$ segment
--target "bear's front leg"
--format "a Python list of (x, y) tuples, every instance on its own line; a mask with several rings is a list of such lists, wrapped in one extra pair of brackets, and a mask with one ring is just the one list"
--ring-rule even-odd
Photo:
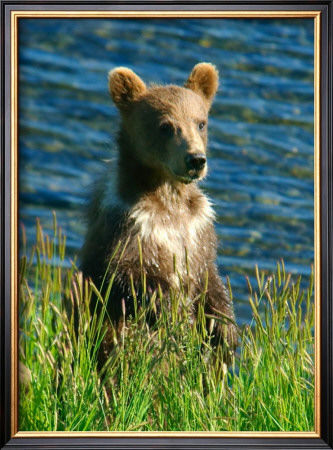
[[(230, 357), (236, 348), (237, 347), (238, 333), (233, 310), (232, 301), (226, 288), (223, 284), (215, 265), (211, 265), (208, 270), (208, 287), (206, 295), (205, 308), (205, 314), (207, 314), (207, 329), (212, 334), (211, 342), (213, 346), (224, 345), (225, 347), (225, 362), (230, 362)], [(211, 329), (212, 319), (214, 324), (212, 331)], [(215, 316), (214, 320), (210, 316)]]
[[(149, 308), (150, 304), (150, 300), (154, 293), (158, 295), (159, 291), (168, 292), (168, 288), (165, 284), (164, 280), (159, 277), (145, 276), (144, 286), (143, 283), (143, 275), (140, 269), (136, 271), (132, 269), (130, 273), (128, 268), (127, 273), (123, 271), (121, 263), (117, 269), (112, 266), (110, 271), (111, 275), (114, 271), (117, 275), (114, 279), (108, 296), (106, 305), (107, 313), (104, 319), (104, 335), (98, 357), (98, 367), (101, 371), (115, 346), (115, 342), (119, 341), (121, 335), (126, 322), (130, 317), (135, 318), (136, 313), (143, 304), (148, 308), (146, 315), (146, 319), (149, 326), (153, 326), (159, 313), (159, 305), (156, 301), (156, 308)], [(93, 295), (91, 305), (91, 310), (92, 314), (101, 313), (102, 306), (99, 301), (96, 309), (97, 298)], [(106, 285), (102, 292), (102, 297), (106, 294), (107, 288)]]

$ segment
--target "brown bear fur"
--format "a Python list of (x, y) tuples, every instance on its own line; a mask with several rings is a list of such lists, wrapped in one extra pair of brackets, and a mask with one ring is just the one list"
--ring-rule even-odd
[[(133, 302), (130, 278), (132, 275), (136, 292), (140, 295), (142, 269), (145, 273), (149, 293), (159, 289), (167, 296), (170, 288), (179, 289), (179, 278), (174, 271), (174, 259), (183, 282), (189, 286), (189, 296), (193, 299), (203, 290), (208, 273), (208, 286), (205, 303), (205, 313), (215, 315), (219, 313), (231, 319), (227, 324), (227, 334), (219, 321), (215, 321), (214, 343), (226, 338), (231, 350), (236, 346), (236, 334), (232, 302), (219, 276), (215, 262), (216, 256), (217, 240), (213, 225), (214, 215), (210, 202), (198, 187), (196, 181), (204, 177), (208, 171), (204, 158), (198, 167), (187, 163), (187, 157), (194, 154), (206, 158), (208, 112), (218, 86), (218, 72), (212, 64), (202, 63), (195, 66), (183, 87), (171, 85), (146, 87), (145, 83), (129, 68), (119, 67), (109, 73), (109, 88), (111, 96), (121, 114), (121, 124), (119, 138), (119, 155), (117, 166), (109, 169), (96, 186), (88, 213), (88, 228), (81, 256), (83, 276), (90, 277), (99, 288), (107, 270), (110, 276), (117, 269), (108, 305), (108, 312), (116, 327), (123, 315), (123, 304), (127, 314), (133, 313)], [(120, 241), (127, 244), (121, 259), (116, 257), (110, 262), (111, 257)], [(111, 345), (107, 337), (103, 344), (104, 360), (110, 351)], [(142, 268), (139, 256), (138, 237), (142, 248)]]

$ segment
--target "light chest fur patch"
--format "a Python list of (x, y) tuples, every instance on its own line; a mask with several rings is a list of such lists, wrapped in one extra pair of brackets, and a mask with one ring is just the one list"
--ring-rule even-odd
[(184, 202), (172, 196), (171, 192), (164, 192), (163, 201), (154, 202), (148, 195), (134, 205), (125, 204), (117, 192), (117, 178), (113, 175), (104, 178), (102, 208), (106, 210), (115, 207), (128, 211), (128, 215), (130, 227), (129, 231), (133, 238), (139, 238), (143, 247), (149, 248), (150, 261), (146, 261), (147, 264), (158, 268), (161, 255), (170, 262), (171, 268), (175, 257), (177, 269), (181, 276), (186, 276), (188, 263), (191, 268), (191, 259), (197, 259), (197, 255), (202, 253), (202, 241), (207, 228), (215, 219), (215, 214), (208, 198), (202, 192), (199, 197), (199, 205), (194, 215)]
[(133, 222), (133, 231), (140, 239), (143, 245), (149, 246), (152, 250), (152, 254), (157, 255), (157, 259), (162, 254), (164, 258), (170, 259), (170, 266), (175, 258), (177, 269), (181, 276), (185, 276), (187, 272), (187, 263), (191, 272), (192, 259), (197, 259), (197, 255), (201, 254), (203, 237), (208, 225), (213, 221), (215, 217), (214, 212), (208, 199), (202, 194), (201, 203), (201, 207), (194, 216), (190, 211), (180, 204), (179, 209), (175, 209), (171, 211), (166, 208), (164, 212), (159, 208), (154, 209), (151, 204), (144, 201), (140, 202), (130, 210), (130, 218)]

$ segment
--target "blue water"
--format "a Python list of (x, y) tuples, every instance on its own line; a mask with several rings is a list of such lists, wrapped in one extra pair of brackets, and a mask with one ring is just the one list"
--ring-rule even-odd
[(313, 235), (314, 217), (314, 158), (313, 107), (314, 25), (312, 19), (33, 19), (20, 19), (19, 30), (19, 203), (20, 221), (24, 224), (30, 246), (35, 240), (35, 217), (40, 218), (45, 229), (52, 229), (52, 211), (56, 211), (58, 221), (67, 236), (67, 252), (68, 260), (76, 255), (82, 245), (85, 227), (83, 218), (89, 187), (102, 171), (103, 160), (113, 158), (116, 150), (115, 142), (119, 121), (118, 112), (110, 100), (107, 89), (107, 71), (119, 65), (130, 67), (146, 81), (182, 84), (196, 63), (206, 60), (216, 65), (220, 73), (220, 88), (211, 110), (209, 129), (209, 176), (201, 185), (213, 201), (218, 217), (217, 228), (220, 244), (218, 260), (221, 276), (229, 275), (233, 291), (238, 323), (248, 322), (251, 316), (245, 276), (254, 277), (254, 267), (257, 263), (260, 269), (275, 270), (277, 260), (283, 258), (288, 272), (308, 278), (314, 257)]

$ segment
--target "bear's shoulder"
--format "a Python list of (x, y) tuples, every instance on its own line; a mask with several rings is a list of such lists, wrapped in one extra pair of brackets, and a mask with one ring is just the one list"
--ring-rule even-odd
[(113, 210), (127, 212), (132, 206), (120, 196), (118, 186), (118, 163), (116, 159), (106, 163), (102, 176), (98, 180), (94, 187), (93, 194), (93, 199), (92, 203), (98, 205), (99, 209), (100, 209), (99, 213), (108, 214), (112, 213)]

